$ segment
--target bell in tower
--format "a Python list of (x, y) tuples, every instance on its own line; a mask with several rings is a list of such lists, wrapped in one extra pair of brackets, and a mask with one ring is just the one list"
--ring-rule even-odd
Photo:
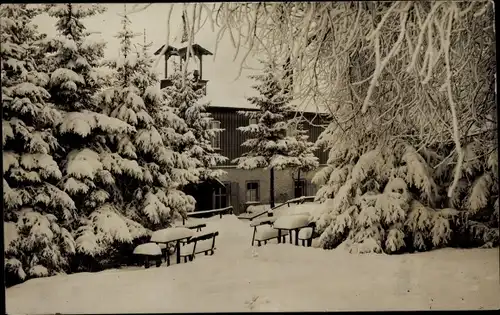
[[(198, 44), (194, 43), (189, 47), (187, 25), (185, 11), (182, 14), (182, 36), (180, 45), (176, 45), (177, 47), (170, 46), (166, 49), (164, 54), (165, 58), (165, 77), (161, 81), (161, 87), (162, 89), (173, 84), (168, 78), (168, 61), (171, 56), (178, 56), (180, 60), (180, 64), (192, 59), (198, 59), (198, 69), (193, 70), (193, 79), (196, 83), (197, 87), (203, 90), (204, 95), (206, 95), (206, 88), (208, 80), (203, 80), (203, 55), (213, 55), (212, 53)], [(155, 56), (161, 53), (164, 48), (164, 45), (155, 52)]]

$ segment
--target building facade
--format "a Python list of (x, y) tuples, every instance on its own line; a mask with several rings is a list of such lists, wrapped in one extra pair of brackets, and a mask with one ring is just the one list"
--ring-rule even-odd
[[(213, 127), (224, 129), (213, 141), (213, 145), (221, 154), (229, 159), (225, 164), (217, 166), (227, 173), (220, 180), (223, 185), (217, 185), (212, 193), (212, 205), (198, 206), (198, 210), (205, 208), (217, 209), (232, 205), (236, 214), (243, 212), (249, 204), (268, 204), (270, 200), (270, 175), (269, 170), (263, 169), (245, 170), (236, 168), (232, 160), (245, 154), (246, 148), (241, 145), (246, 139), (246, 135), (236, 128), (251, 124), (247, 117), (237, 113), (242, 110), (251, 111), (257, 109), (243, 109), (239, 107), (226, 107), (210, 106), (206, 109), (213, 116)], [(276, 171), (274, 180), (275, 202), (277, 203), (301, 196), (310, 196), (316, 194), (317, 188), (311, 181), (317, 170), (306, 173), (299, 174), (290, 170)], [(311, 113), (302, 113), (311, 124), (304, 125), (304, 129), (308, 130), (309, 141), (315, 142), (323, 129), (317, 126), (322, 123), (321, 116)], [(315, 153), (319, 160), (319, 169), (326, 164), (328, 154), (317, 149)]]
[[(236, 128), (251, 124), (247, 117), (237, 112), (243, 110), (258, 110), (254, 108), (242, 108), (239, 103), (232, 107), (214, 105), (207, 106), (207, 111), (213, 116), (213, 128), (220, 128), (224, 130), (215, 137), (212, 144), (222, 155), (228, 158), (226, 164), (216, 166), (227, 173), (218, 181), (201, 183), (184, 188), (185, 192), (194, 197), (197, 201), (195, 211), (215, 209), (233, 206), (234, 212), (238, 214), (245, 211), (248, 205), (255, 204), (268, 204), (270, 200), (270, 170), (261, 169), (247, 170), (237, 169), (232, 160), (243, 155), (246, 149), (241, 144), (246, 140), (246, 136)], [(275, 201), (277, 203), (301, 196), (310, 196), (316, 194), (317, 188), (311, 181), (317, 170), (302, 174), (298, 174), (288, 170), (275, 171), (274, 181)], [(155, 56), (163, 53), (165, 65), (165, 77), (161, 82), (161, 89), (172, 84), (168, 78), (168, 61), (170, 57), (178, 57), (181, 64), (186, 61), (188, 49), (186, 41), (179, 45), (165, 47), (163, 46), (155, 52)], [(195, 43), (191, 45), (193, 57), (199, 61), (199, 68), (194, 74), (198, 87), (207, 95), (207, 80), (203, 79), (202, 57), (213, 53)], [(309, 140), (315, 142), (322, 131), (321, 125), (323, 116), (315, 113), (301, 113), (310, 124), (304, 124), (304, 129), (308, 130)], [(317, 150), (316, 155), (319, 159), (319, 169), (326, 164), (328, 153)]]

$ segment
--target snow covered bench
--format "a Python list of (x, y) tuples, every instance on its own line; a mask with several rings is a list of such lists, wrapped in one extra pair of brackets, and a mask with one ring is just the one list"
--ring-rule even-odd
[(184, 240), (189, 239), (196, 233), (191, 230), (184, 227), (173, 227), (156, 231), (152, 233), (150, 241), (157, 244), (162, 246), (161, 248), (164, 254), (168, 265), (170, 265), (170, 257), (168, 247), (168, 243), (175, 243), (176, 259), (178, 264), (180, 262), (180, 258), (179, 254), (180, 250), (180, 245)]
[(162, 250), (158, 244), (154, 243), (147, 243), (139, 245), (134, 249), (133, 254), (138, 255), (144, 256), (144, 264), (145, 268), (149, 268), (150, 266), (150, 259), (152, 259), (156, 260), (156, 267), (160, 267), (161, 264)]
[(308, 227), (305, 227), (300, 229), (298, 234), (298, 238), (301, 242), (302, 246), (312, 247), (312, 241), (315, 230), (316, 225), (315, 222), (311, 222)]
[(201, 231), (201, 230), (207, 226), (205, 225), (207, 224), (198, 222), (199, 223), (193, 222), (195, 223), (189, 223), (182, 226), (180, 227), (184, 227), (192, 230), (196, 229), (197, 232)]
[(254, 225), (254, 231), (252, 241), (252, 246), (254, 246), (255, 241), (257, 241), (257, 245), (261, 247), (261, 243), (267, 244), (267, 241), (273, 239), (278, 239), (278, 241), (282, 241), (278, 237), (282, 237), (283, 243), (285, 240), (285, 236), (288, 235), (288, 232), (283, 232), (279, 236), (279, 231), (275, 229), (267, 222), (263, 222), (263, 223), (258, 225)]
[(184, 257), (184, 262), (188, 262), (188, 259), (192, 261), (195, 257), (196, 254), (205, 253), (206, 256), (210, 251), (210, 255), (214, 255), (215, 245), (215, 238), (219, 235), (218, 231), (210, 233), (202, 233), (195, 235), (188, 240), (187, 245), (183, 246), (180, 250), (180, 257)]
[[(197, 218), (204, 217), (209, 217), (217, 215), (219, 215), (221, 219), (223, 214), (232, 214), (233, 212), (233, 208), (232, 206), (228, 206), (228, 207), (210, 210), (198, 211), (191, 212), (187, 213), (187, 217)], [(183, 219), (183, 223), (184, 225), (186, 220), (184, 217)]]
[(276, 210), (286, 205), (290, 208), (290, 204), (303, 204), (306, 202), (313, 202), (315, 198), (315, 196), (301, 196), (303, 197), (294, 198), (286, 201), (280, 204), (276, 204), (274, 208), (262, 210), (263, 211), (249, 212), (243, 213), (239, 215), (238, 214), (238, 219), (245, 220), (249, 220), (251, 221), (258, 218), (263, 216), (266, 214), (271, 217)]

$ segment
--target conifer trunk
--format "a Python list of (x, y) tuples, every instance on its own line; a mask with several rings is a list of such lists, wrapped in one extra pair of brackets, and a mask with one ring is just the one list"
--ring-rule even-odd
[(270, 171), (270, 205), (271, 209), (275, 207), (274, 190), (274, 168), (271, 168)]

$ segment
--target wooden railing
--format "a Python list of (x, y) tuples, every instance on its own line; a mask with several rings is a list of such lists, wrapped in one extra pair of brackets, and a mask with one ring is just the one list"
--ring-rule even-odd
[(313, 196), (301, 196), (303, 197), (294, 198), (287, 201), (271, 209), (267, 210), (251, 215), (241, 215), (237, 217), (240, 219), (246, 219), (252, 221), (252, 220), (261, 216), (269, 212), (271, 213), (275, 210), (285, 205), (287, 205), (289, 208), (291, 203), (300, 204), (301, 204), (307, 201), (310, 202), (314, 201), (315, 197)]
[[(223, 208), (210, 210), (200, 211), (196, 211), (187, 213), (188, 218), (189, 217), (209, 217), (219, 214), (221, 219), (223, 214), (232, 214), (233, 212), (233, 206)], [(185, 225), (185, 220), (183, 217), (183, 225)]]

